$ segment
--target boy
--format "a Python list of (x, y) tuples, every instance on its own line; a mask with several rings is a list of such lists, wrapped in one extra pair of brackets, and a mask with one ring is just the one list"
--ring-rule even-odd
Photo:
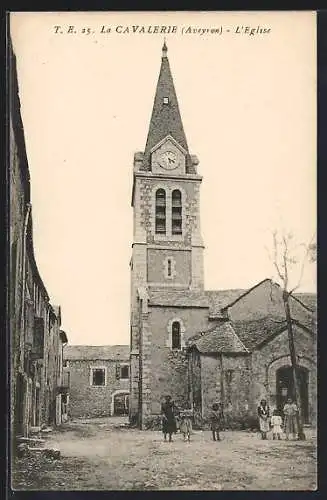
[(221, 405), (220, 403), (214, 403), (212, 407), (212, 410), (210, 414), (211, 429), (214, 442), (215, 441), (221, 441), (219, 432), (222, 430), (223, 422), (223, 415)]

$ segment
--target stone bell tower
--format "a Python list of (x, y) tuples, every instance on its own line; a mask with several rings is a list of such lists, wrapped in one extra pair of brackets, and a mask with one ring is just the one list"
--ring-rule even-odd
[(131, 416), (144, 412), (144, 400), (149, 399), (149, 378), (153, 369), (150, 358), (151, 336), (144, 331), (148, 328), (153, 329), (156, 325), (146, 326), (146, 318), (152, 290), (190, 292), (204, 290), (203, 263), (203, 243), (200, 230), (200, 185), (203, 178), (197, 174), (198, 158), (190, 154), (182, 122), (167, 53), (167, 47), (165, 42), (162, 49), (161, 64), (152, 113), (144, 152), (138, 152), (134, 156), (132, 201), (134, 223), (131, 265), (131, 392), (130, 396)]

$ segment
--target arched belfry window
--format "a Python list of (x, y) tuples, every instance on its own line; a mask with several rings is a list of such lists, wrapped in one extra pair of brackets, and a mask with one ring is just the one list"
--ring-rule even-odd
[(182, 198), (181, 193), (178, 189), (174, 189), (172, 193), (172, 234), (176, 235), (181, 234), (182, 234)]
[(181, 349), (181, 329), (180, 324), (178, 321), (174, 321), (172, 324), (172, 349)]
[(166, 234), (166, 193), (164, 189), (159, 189), (156, 191), (155, 202), (155, 232), (161, 234)]

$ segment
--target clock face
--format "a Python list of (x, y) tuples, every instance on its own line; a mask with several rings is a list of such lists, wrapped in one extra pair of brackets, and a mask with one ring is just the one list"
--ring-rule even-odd
[(160, 166), (168, 170), (172, 170), (176, 168), (179, 164), (179, 161), (176, 153), (172, 151), (165, 151), (165, 152), (161, 154), (159, 161)]

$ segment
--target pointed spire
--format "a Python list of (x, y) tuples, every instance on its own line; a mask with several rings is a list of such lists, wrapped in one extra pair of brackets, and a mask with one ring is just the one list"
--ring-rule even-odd
[(162, 55), (161, 66), (156, 91), (147, 140), (144, 154), (145, 168), (149, 168), (150, 158), (150, 152), (152, 148), (168, 135), (170, 135), (188, 152), (188, 147), (186, 137), (184, 131), (173, 80), (167, 55), (167, 46), (165, 40), (162, 49)]
[(166, 58), (167, 56), (168, 49), (166, 44), (166, 40), (164, 37), (164, 43), (162, 49), (162, 58)]

